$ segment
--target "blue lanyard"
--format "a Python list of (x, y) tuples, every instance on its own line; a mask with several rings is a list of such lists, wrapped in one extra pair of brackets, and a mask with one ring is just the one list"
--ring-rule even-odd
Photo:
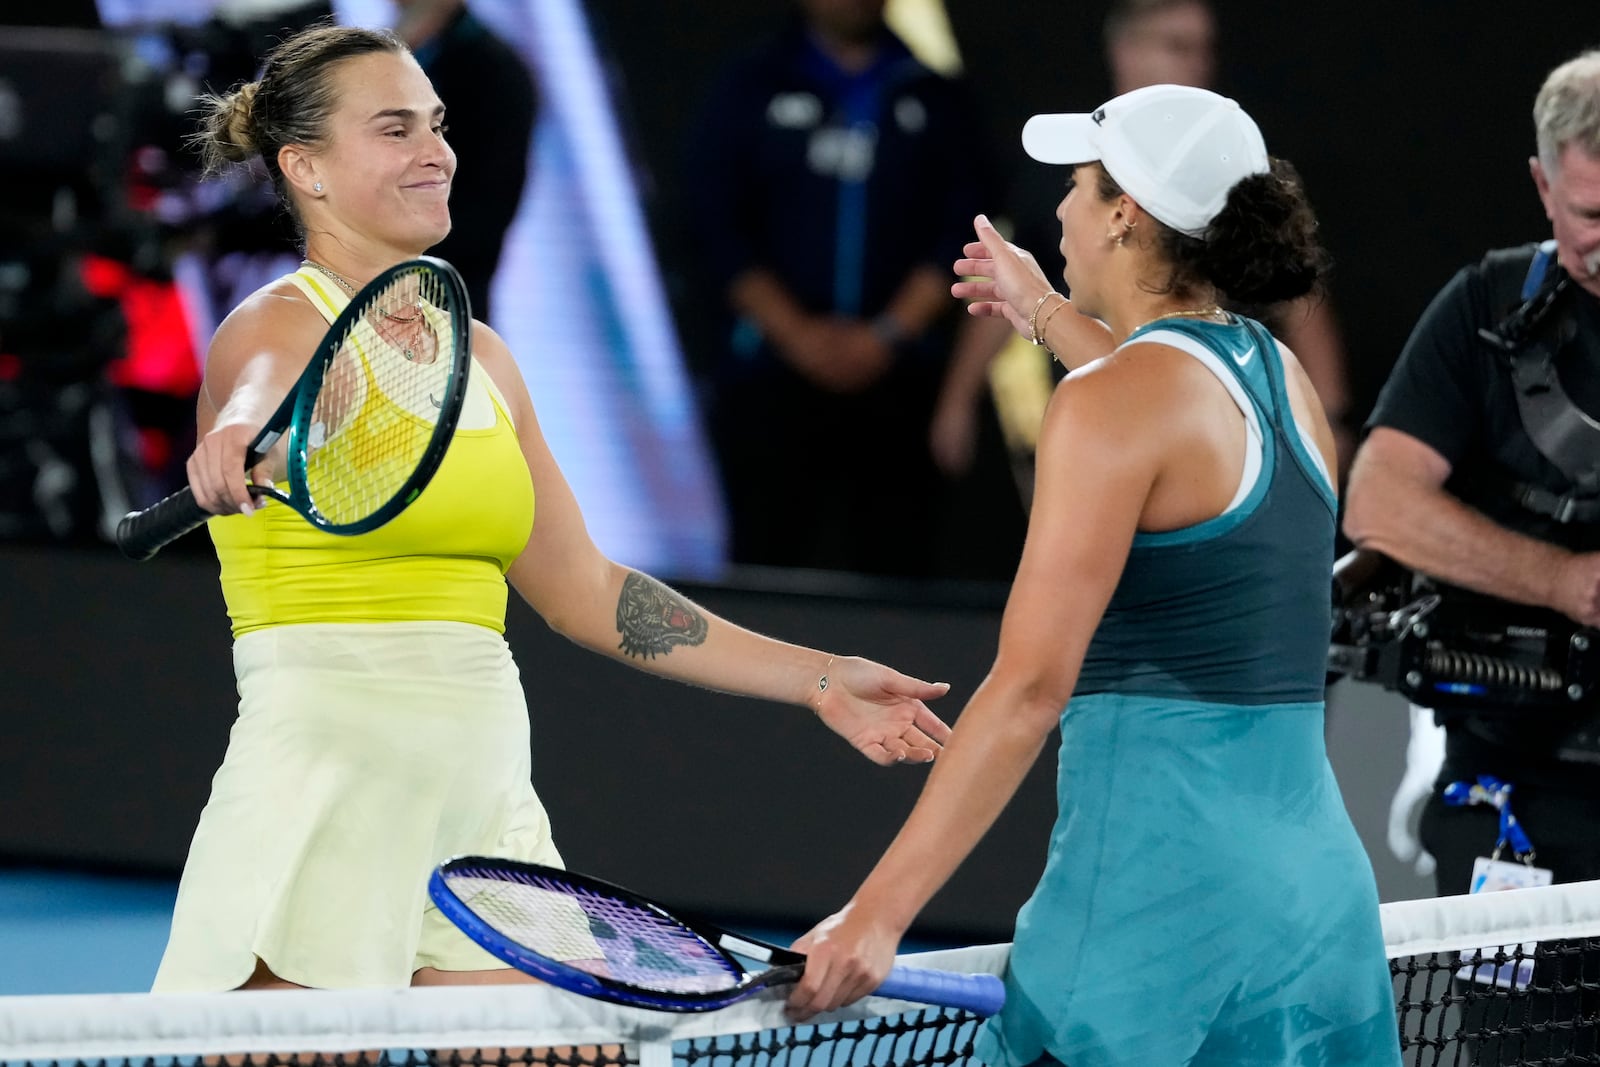
[(1448, 805), (1459, 807), (1485, 804), (1495, 807), (1499, 813), (1499, 835), (1491, 859), (1499, 859), (1501, 852), (1509, 845), (1515, 858), (1531, 866), (1536, 854), (1530, 840), (1512, 811), (1511, 804), (1512, 785), (1490, 775), (1479, 775), (1474, 783), (1459, 781), (1451, 783), (1444, 789), (1443, 798)]

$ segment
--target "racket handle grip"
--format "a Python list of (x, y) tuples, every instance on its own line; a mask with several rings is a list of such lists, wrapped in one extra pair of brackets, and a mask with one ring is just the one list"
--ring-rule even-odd
[(184, 487), (148, 508), (127, 514), (120, 520), (116, 533), (117, 545), (128, 558), (141, 561), (150, 559), (165, 545), (206, 522), (212, 516), (197, 503), (190, 488)]
[(998, 977), (988, 974), (963, 974), (944, 971), (896, 966), (872, 995), (967, 1010), (982, 1017), (994, 1014), (1003, 1007), (1005, 1000), (1004, 984)]

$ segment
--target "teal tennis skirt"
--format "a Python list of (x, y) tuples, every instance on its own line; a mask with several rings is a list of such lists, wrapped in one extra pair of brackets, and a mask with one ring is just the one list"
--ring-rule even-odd
[(981, 1031), (976, 1051), (992, 1067), (1021, 1067), (1046, 1053), (1070, 1067), (1398, 1067), (1401, 1054), (1372, 868), (1344, 807), (1325, 753), (1321, 703), (1248, 706), (1098, 693), (1073, 699), (1063, 716), (1058, 780), (1059, 810), (1044, 876), (1018, 919), (1004, 1010)]

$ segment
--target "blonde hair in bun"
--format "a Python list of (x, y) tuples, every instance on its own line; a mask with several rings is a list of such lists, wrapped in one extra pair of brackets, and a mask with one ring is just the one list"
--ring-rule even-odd
[(215, 173), (228, 165), (247, 162), (260, 153), (254, 130), (253, 104), (261, 82), (249, 82), (226, 94), (202, 97), (201, 130), (193, 140), (200, 153), (207, 173)]

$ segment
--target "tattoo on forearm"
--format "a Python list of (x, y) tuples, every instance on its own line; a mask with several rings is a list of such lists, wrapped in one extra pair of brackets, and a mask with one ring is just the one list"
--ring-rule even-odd
[(636, 572), (630, 572), (624, 579), (617, 606), (616, 624), (621, 637), (619, 648), (626, 655), (648, 659), (667, 654), (677, 645), (695, 646), (704, 643), (708, 630), (707, 619), (695, 606), (656, 580)]

